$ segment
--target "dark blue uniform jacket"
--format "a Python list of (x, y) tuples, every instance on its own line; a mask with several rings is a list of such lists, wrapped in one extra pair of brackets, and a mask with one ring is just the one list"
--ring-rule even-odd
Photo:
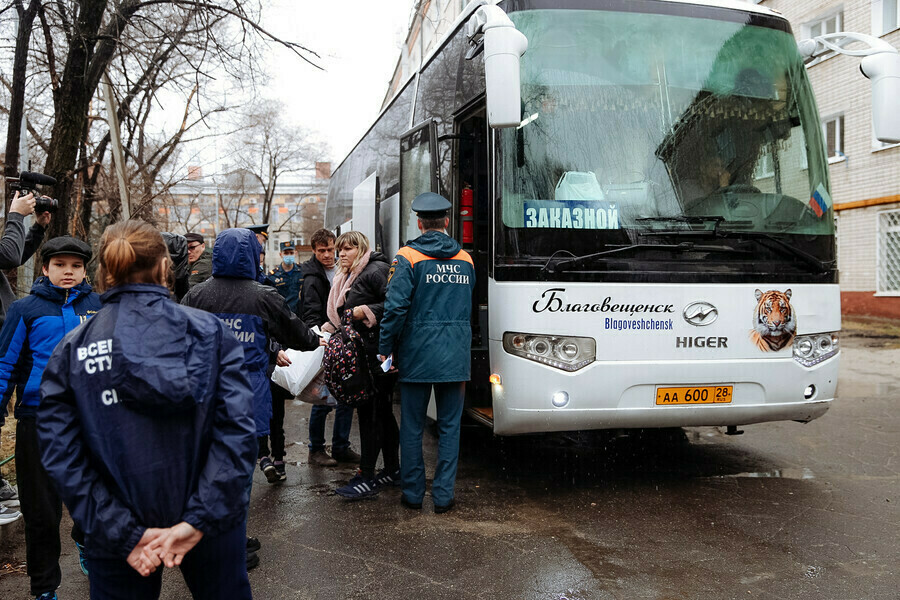
[(69, 290), (53, 285), (47, 277), (40, 277), (33, 285), (29, 296), (12, 303), (0, 334), (0, 415), (4, 415), (7, 404), (14, 390), (18, 389), (15, 411), (16, 418), (35, 417), (40, 401), (39, 388), (42, 374), (53, 351), (63, 336), (100, 310), (101, 305), (100, 298), (85, 281)]
[(276, 268), (271, 271), (267, 278), (265, 283), (275, 288), (282, 296), (286, 301), (291, 311), (297, 313), (301, 288), (304, 276), (299, 265), (295, 264), (290, 271), (285, 271), (280, 263)]
[(475, 275), (472, 259), (455, 240), (441, 232), (429, 231), (402, 248), (392, 262), (380, 330), (379, 354), (386, 356), (393, 353), (401, 382), (450, 382), (470, 380), (471, 318), (471, 300), (475, 282)]
[(249, 503), (247, 484), (253, 470), (257, 451), (252, 413), (253, 394), (244, 366), (244, 353), (239, 343), (216, 316), (175, 304), (165, 287), (151, 284), (131, 284), (114, 287), (102, 296), (104, 307), (84, 325), (66, 336), (52, 355), (41, 384), (42, 400), (37, 420), (43, 463), (75, 521), (84, 529), (89, 558), (126, 558), (148, 527), (168, 527), (185, 520), (211, 538), (242, 524)]
[(213, 277), (193, 287), (182, 300), (183, 304), (214, 313), (226, 324), (243, 347), (249, 377), (255, 393), (254, 415), (258, 437), (268, 435), (272, 409), (271, 395), (267, 370), (269, 363), (269, 338), (273, 339), (284, 347), (300, 350), (311, 350), (318, 347), (318, 337), (295, 315), (289, 310), (283, 298), (274, 288), (256, 282), (261, 247), (252, 231), (241, 228), (223, 230), (217, 237), (213, 252)]

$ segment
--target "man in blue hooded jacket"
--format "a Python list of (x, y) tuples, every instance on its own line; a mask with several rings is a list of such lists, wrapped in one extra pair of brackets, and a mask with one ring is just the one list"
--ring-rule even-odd
[[(319, 339), (288, 307), (284, 299), (274, 288), (257, 282), (261, 247), (253, 231), (242, 228), (223, 230), (217, 237), (213, 252), (212, 278), (193, 287), (183, 299), (182, 304), (214, 313), (229, 327), (244, 349), (246, 366), (254, 394), (254, 417), (259, 447), (267, 446), (272, 410), (272, 401), (267, 370), (269, 363), (269, 340), (274, 339), (280, 346), (301, 350), (312, 350), (319, 346)], [(275, 470), (271, 460), (266, 456), (260, 457), (260, 468), (268, 476), (267, 470)], [(248, 568), (258, 562), (258, 558), (252, 554), (248, 559)]]
[(446, 512), (454, 506), (454, 490), (458, 458), (460, 425), (465, 393), (465, 382), (470, 379), (471, 306), (475, 275), (472, 259), (445, 231), (449, 224), (447, 213), (452, 204), (440, 195), (429, 192), (417, 196), (412, 203), (422, 235), (401, 248), (391, 266), (379, 342), (379, 353), (383, 358), (392, 355), (399, 372), (401, 399), (400, 445), (401, 449), (402, 505), (420, 510), (425, 492), (425, 475), (422, 440), (427, 408), (433, 387), (436, 400), (439, 437), (438, 458), (432, 490), (435, 514)]

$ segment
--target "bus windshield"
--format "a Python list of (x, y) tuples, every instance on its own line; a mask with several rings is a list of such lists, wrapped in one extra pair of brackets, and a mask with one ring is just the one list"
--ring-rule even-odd
[(519, 127), (501, 131), (499, 144), (500, 196), (494, 266), (498, 279), (536, 279), (573, 278), (613, 281), (695, 281), (718, 282), (785, 280), (826, 282), (835, 280), (833, 211), (818, 113), (796, 44), (787, 28), (682, 16), (596, 10), (549, 9), (511, 12), (510, 16), (530, 42), (521, 64), (523, 121)]

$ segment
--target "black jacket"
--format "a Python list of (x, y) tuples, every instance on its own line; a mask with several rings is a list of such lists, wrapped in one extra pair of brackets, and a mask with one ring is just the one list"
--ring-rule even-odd
[(327, 301), (331, 287), (324, 266), (313, 256), (311, 259), (301, 264), (300, 266), (303, 277), (299, 303), (297, 309), (297, 313), (308, 327), (320, 327), (328, 321), (327, 312)]
[(366, 305), (374, 316), (377, 322), (371, 327), (367, 326), (364, 320), (353, 320), (353, 326), (361, 335), (365, 343), (370, 360), (374, 360), (378, 353), (379, 331), (384, 309), (388, 276), (390, 265), (386, 257), (378, 252), (372, 252), (369, 262), (351, 286), (344, 303), (338, 310), (339, 315), (346, 309)]

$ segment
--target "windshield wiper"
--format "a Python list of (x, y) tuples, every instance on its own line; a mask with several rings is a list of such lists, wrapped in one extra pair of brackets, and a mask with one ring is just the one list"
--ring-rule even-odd
[(593, 260), (628, 251), (639, 250), (665, 250), (675, 252), (701, 251), (730, 253), (749, 254), (749, 251), (740, 250), (727, 246), (699, 245), (692, 242), (684, 242), (677, 244), (634, 244), (600, 252), (566, 259), (554, 263), (556, 256), (551, 256), (541, 271), (555, 273), (566, 267), (577, 267)]
[(786, 250), (790, 255), (815, 268), (820, 272), (824, 273), (834, 267), (836, 260), (824, 261), (813, 255), (775, 236), (768, 233), (755, 231), (743, 231), (717, 230), (718, 235), (724, 238), (755, 241), (761, 245), (770, 247), (771, 249), (773, 245), (780, 249)]

